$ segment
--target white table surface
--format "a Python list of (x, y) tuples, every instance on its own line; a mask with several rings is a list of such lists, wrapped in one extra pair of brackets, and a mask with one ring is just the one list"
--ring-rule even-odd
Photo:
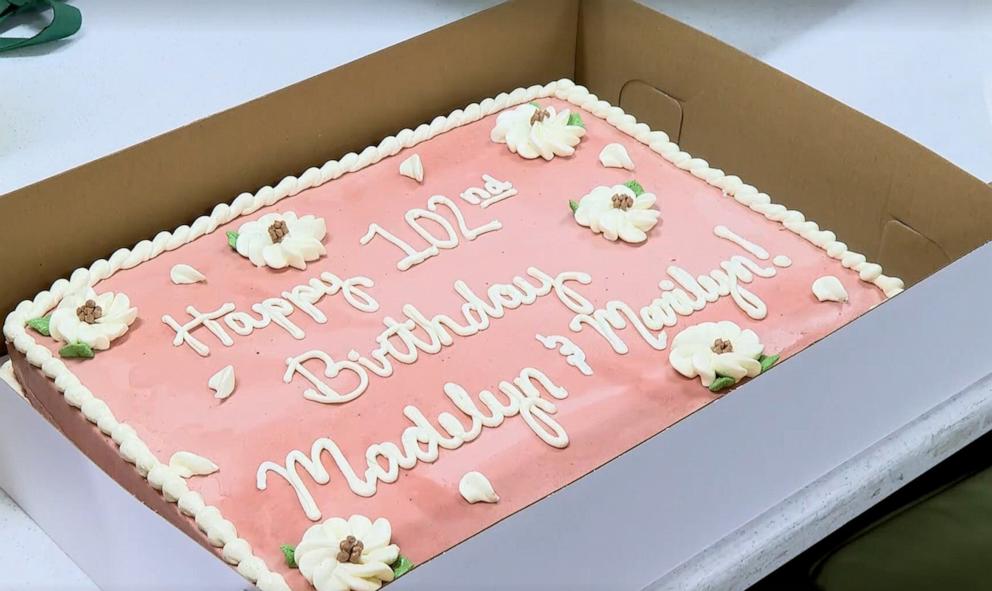
[[(6, 54), (0, 63), (0, 195), (303, 79), (494, 4), (497, 0), (380, 0), (364, 4), (347, 2), (295, 2), (291, 11), (263, 1), (141, 3), (107, 0), (82, 4), (85, 28), (72, 40)], [(992, 4), (981, 0), (945, 0), (940, 3), (906, 0), (794, 0), (786, 11), (777, 0), (732, 1), (648, 0), (649, 4), (722, 39), (910, 136), (980, 178), (992, 181)], [(42, 532), (0, 490), (0, 589), (96, 589)]]

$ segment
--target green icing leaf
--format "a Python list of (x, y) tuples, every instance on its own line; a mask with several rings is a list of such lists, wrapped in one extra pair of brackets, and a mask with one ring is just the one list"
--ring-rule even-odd
[(94, 357), (94, 352), (88, 344), (80, 342), (64, 345), (59, 351), (59, 355), (64, 358), (84, 358), (88, 359)]
[(645, 192), (642, 186), (635, 180), (631, 180), (623, 184), (634, 192), (635, 196), (639, 196)]
[(541, 105), (535, 101), (532, 101), (528, 103), (528, 104), (535, 107), (536, 108), (540, 109), (541, 107)]
[(569, 116), (567, 121), (567, 125), (572, 126), (578, 126), (584, 128), (584, 123), (581, 117), (578, 113), (572, 112)]
[(227, 240), (229, 245), (232, 249), (236, 249), (236, 245), (239, 233), (234, 231), (226, 231)]
[(47, 23), (36, 32), (32, 31), (28, 37), (5, 35), (18, 25), (16, 20), (0, 28), (0, 52), (22, 48), (58, 40), (73, 35), (79, 30), (82, 23), (80, 9), (55, 0), (2, 0), (0, 4), (0, 21), (4, 21), (11, 16), (24, 22), (39, 21), (44, 22), (45, 18), (41, 13), (50, 7), (51, 13)]
[(295, 547), (287, 544), (280, 545), (280, 549), (284, 556), (287, 566), (291, 568), (299, 568), (295, 560)]
[(578, 202), (574, 200), (569, 200), (569, 206), (574, 215), (575, 211), (576, 212), (579, 206)]
[(710, 392), (718, 392), (732, 386), (736, 383), (732, 377), (726, 376), (719, 376), (713, 381), (709, 387)]
[(50, 336), (50, 324), (51, 314), (34, 319), (32, 319), (27, 322), (27, 326), (33, 329), (37, 332), (45, 336)]
[(761, 355), (758, 360), (761, 365), (761, 372), (765, 372), (776, 363), (780, 359), (780, 355), (773, 355), (769, 356), (765, 355)]
[(415, 565), (409, 559), (400, 554), (398, 558), (391, 566), (394, 574), (394, 578), (398, 578), (413, 569)]

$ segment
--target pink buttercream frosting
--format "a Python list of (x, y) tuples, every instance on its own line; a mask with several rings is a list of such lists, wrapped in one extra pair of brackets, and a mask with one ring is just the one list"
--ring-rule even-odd
[[(317, 348), (340, 360), (352, 349), (368, 356), (387, 316), (402, 319), (401, 307), (411, 303), (428, 317), (442, 313), (458, 318), (463, 301), (452, 287), (460, 279), (481, 296), (491, 283), (507, 283), (533, 266), (553, 276), (565, 270), (590, 273), (591, 285), (571, 284), (598, 307), (619, 298), (638, 310), (660, 295), (658, 284), (673, 263), (698, 276), (746, 250), (712, 233), (721, 224), (776, 255), (787, 255), (793, 264), (745, 286), (768, 304), (767, 318), (754, 321), (725, 296), (667, 330), (669, 343), (682, 328), (704, 321), (730, 320), (759, 334), (767, 352), (789, 357), (885, 300), (882, 293), (802, 238), (742, 206), (591, 114), (582, 113), (588, 131), (572, 157), (527, 161), (489, 139), (495, 115), (461, 127), (372, 165), (243, 217), (202, 238), (100, 282), (95, 290), (127, 293), (140, 315), (127, 334), (90, 360), (66, 360), (71, 370), (164, 460), (180, 449), (203, 455), (221, 467), (218, 473), (189, 480), (189, 486), (218, 508), (263, 559), (295, 587), (308, 588), (299, 573), (285, 566), (278, 546), (297, 543), (310, 524), (288, 482), (270, 473), (267, 491), (256, 488), (256, 471), (265, 460), (281, 464), (290, 450), (308, 451), (316, 438), (333, 437), (358, 473), (364, 473), (366, 448), (377, 442), (397, 442), (409, 422), (402, 413), (406, 405), (416, 406), (433, 422), (445, 410), (468, 422), (441, 390), (446, 382), (457, 382), (472, 395), (518, 376), (523, 367), (537, 367), (569, 392), (554, 416), (570, 436), (569, 447), (559, 450), (544, 443), (516, 416), (455, 451), (443, 450), (434, 464), (420, 463), (367, 499), (353, 494), (327, 454), (323, 455), (332, 480), (322, 486), (303, 476), (324, 517), (359, 514), (390, 519), (394, 541), (414, 563), (421, 563), (587, 473), (718, 398), (698, 382), (681, 376), (668, 364), (668, 352), (651, 349), (632, 328), (617, 331), (631, 349), (619, 356), (595, 330), (570, 331), (573, 314), (552, 294), (508, 313), (476, 336), (455, 337), (452, 345), (411, 365), (396, 363), (392, 377), (372, 376), (365, 394), (345, 404), (325, 405), (304, 399), (305, 379), (283, 382), (287, 358)], [(207, 358), (172, 342), (175, 332), (160, 320), (165, 313), (184, 324), (188, 304), (207, 312), (231, 301), (242, 312), (326, 271), (343, 278), (364, 274), (376, 284), (367, 290), (381, 305), (373, 314), (356, 310), (335, 294), (315, 304), (329, 319), (321, 325), (297, 309), (289, 318), (307, 333), (300, 341), (275, 324), (239, 337), (227, 348), (202, 326), (193, 334), (211, 348)], [(325, 218), (327, 255), (308, 264), (306, 270), (257, 268), (229, 247), (224, 233), (270, 212), (288, 212)], [(567, 205), (599, 185), (615, 185), (633, 179), (657, 196), (662, 218), (641, 246), (609, 241), (574, 222)], [(470, 228), (497, 219), (503, 226), (402, 272), (395, 267), (403, 253), (380, 236), (363, 246), (358, 242), (373, 221), (419, 249), (425, 245), (402, 219), (407, 210), (425, 207), (431, 195), (444, 195), (458, 203)], [(519, 193), (484, 210), (459, 199), (460, 192), (481, 185), (483, 173), (513, 184)], [(501, 499), (497, 504), (468, 504), (458, 493), (459, 478), (473, 469), (486, 474)], [(567, 336), (583, 349), (594, 374), (586, 377), (534, 337), (538, 334)], [(809, 286), (822, 275), (837, 275), (849, 293), (848, 303), (818, 303)], [(602, 167), (597, 158), (604, 145), (621, 142), (637, 166), (635, 171)], [(216, 400), (207, 379), (229, 363), (234, 366), (238, 385), (230, 399)], [(206, 282), (184, 286), (170, 283), (170, 269), (179, 262), (192, 265), (206, 276)], [(427, 173), (422, 185), (398, 174), (399, 163), (416, 151)], [(575, 108), (560, 101), (545, 100), (557, 108)], [(422, 225), (441, 233), (432, 221)]]

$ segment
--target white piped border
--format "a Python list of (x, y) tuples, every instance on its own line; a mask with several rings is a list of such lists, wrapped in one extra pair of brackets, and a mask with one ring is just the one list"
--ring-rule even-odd
[(57, 305), (66, 294), (98, 283), (119, 271), (133, 267), (215, 231), (218, 226), (349, 173), (356, 172), (402, 150), (512, 106), (551, 97), (567, 101), (600, 118), (645, 145), (679, 168), (722, 190), (724, 194), (786, 228), (825, 251), (844, 266), (857, 272), (862, 280), (875, 284), (888, 298), (902, 292), (903, 281), (882, 274), (882, 268), (837, 240), (834, 233), (818, 227), (801, 213), (773, 203), (767, 194), (681, 150), (664, 132), (651, 130), (648, 126), (565, 78), (548, 84), (516, 89), (451, 112), (413, 130), (407, 128), (375, 145), (307, 170), (300, 177), (287, 176), (274, 187), (266, 186), (254, 194), (242, 193), (230, 204), (219, 204), (208, 214), (171, 232), (160, 232), (151, 240), (143, 240), (130, 249), (120, 248), (107, 259), (100, 259), (87, 268), (76, 269), (68, 279), (58, 279), (49, 290), (38, 293), (33, 300), (22, 301), (4, 322), (3, 334), (26, 359), (52, 379), (65, 399), (118, 445), (120, 455), (134, 466), (167, 501), (177, 503), (183, 513), (192, 518), (211, 544), (222, 549), (222, 557), (262, 591), (290, 591), (282, 576), (270, 570), (263, 560), (254, 555), (248, 541), (238, 537), (234, 525), (223, 517), (216, 507), (206, 505), (201, 495), (187, 487), (184, 479), (155, 457), (131, 426), (116, 420), (108, 405), (87, 389), (65, 364), (25, 330), (27, 320), (41, 316)]

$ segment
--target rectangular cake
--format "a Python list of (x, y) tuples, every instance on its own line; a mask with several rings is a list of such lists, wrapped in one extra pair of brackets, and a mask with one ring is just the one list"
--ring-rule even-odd
[(19, 305), (3, 324), (16, 375), (31, 403), (132, 494), (228, 562), (262, 590), (372, 590), (595, 469), (785, 360), (902, 290), (902, 284), (797, 211), (786, 209), (751, 185), (680, 150), (670, 139), (566, 79), (489, 98), (251, 194), (243, 194), (191, 223), (113, 253)]

